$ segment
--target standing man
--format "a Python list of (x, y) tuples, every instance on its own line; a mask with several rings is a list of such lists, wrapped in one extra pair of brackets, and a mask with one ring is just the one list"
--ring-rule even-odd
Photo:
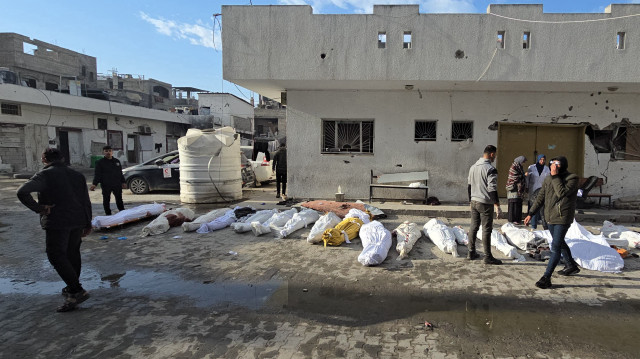
[(90, 190), (94, 191), (97, 185), (100, 184), (102, 189), (103, 203), (104, 210), (106, 215), (111, 215), (110, 203), (111, 193), (113, 193), (118, 210), (120, 211), (124, 210), (124, 206), (122, 198), (122, 189), (126, 189), (127, 187), (122, 171), (121, 164), (119, 160), (113, 157), (113, 150), (109, 145), (103, 147), (103, 151), (104, 157), (96, 162), (94, 178)]
[[(275, 154), (273, 158), (272, 168), (276, 173), (276, 179), (277, 193), (276, 198), (278, 198), (282, 195), (286, 195), (287, 173), (287, 162), (286, 143), (281, 143), (279, 150)], [(282, 182), (282, 193), (280, 190), (280, 185)]]
[(494, 208), (497, 218), (501, 215), (497, 190), (497, 171), (492, 165), (496, 157), (497, 148), (491, 144), (485, 147), (483, 155), (470, 169), (468, 179), (468, 189), (471, 211), (471, 225), (469, 233), (468, 254), (468, 259), (473, 260), (479, 258), (475, 248), (476, 236), (481, 223), (482, 225), (482, 240), (485, 254), (484, 261), (485, 264), (499, 265), (503, 262), (493, 257), (491, 253), (491, 235), (493, 222)]
[(579, 176), (568, 172), (568, 161), (563, 155), (550, 160), (550, 175), (545, 178), (535, 201), (529, 211), (529, 215), (524, 219), (524, 224), (528, 225), (533, 214), (544, 204), (544, 214), (552, 237), (551, 256), (546, 270), (542, 278), (534, 284), (539, 288), (544, 289), (552, 288), (551, 277), (553, 272), (560, 260), (560, 256), (564, 257), (566, 265), (564, 269), (559, 271), (558, 274), (566, 276), (579, 273), (580, 269), (572, 257), (570, 249), (566, 243), (565, 236), (574, 219), (576, 206)]
[[(46, 232), (46, 251), (48, 259), (67, 286), (61, 291), (66, 298), (64, 304), (56, 309), (59, 313), (75, 309), (77, 305), (89, 298), (89, 294), (84, 290), (79, 281), (81, 269), (81, 257), (80, 252), (81, 238), (91, 233), (91, 225), (92, 211), (85, 178), (82, 174), (66, 166), (61, 152), (53, 147), (44, 151), (41, 158), (45, 167), (17, 190), (17, 196), (24, 205), (33, 211), (40, 214), (40, 222), (42, 227)], [(38, 203), (30, 194), (34, 192), (38, 192)]]

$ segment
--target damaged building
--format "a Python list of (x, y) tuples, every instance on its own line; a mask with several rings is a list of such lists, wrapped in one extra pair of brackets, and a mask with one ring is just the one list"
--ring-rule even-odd
[(638, 130), (640, 109), (640, 41), (640, 4), (612, 4), (601, 14), (544, 13), (542, 5), (490, 5), (484, 14), (420, 14), (418, 5), (374, 5), (373, 14), (335, 15), (313, 14), (311, 6), (222, 6), (224, 25), (234, 31), (222, 31), (224, 79), (286, 104), (289, 157), (289, 194), (294, 197), (331, 198), (340, 184), (347, 198), (368, 198), (370, 173), (429, 171), (429, 194), (448, 202), (465, 202), (468, 170), (488, 143), (498, 145), (499, 189), (504, 196), (508, 169), (514, 158), (524, 154), (531, 164), (537, 154), (568, 157), (570, 170), (585, 178), (592, 175), (604, 178), (603, 191), (616, 198), (640, 195), (637, 179), (640, 172), (640, 154)]

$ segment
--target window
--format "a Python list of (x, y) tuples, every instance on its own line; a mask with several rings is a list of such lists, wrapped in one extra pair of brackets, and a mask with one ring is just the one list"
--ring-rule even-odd
[(436, 129), (437, 121), (429, 120), (430, 121), (420, 120), (415, 120), (414, 137), (414, 141), (436, 141)]
[(529, 49), (530, 47), (530, 42), (531, 36), (530, 32), (524, 32), (523, 35), (523, 49)]
[(21, 116), (21, 107), (19, 104), (1, 103), (0, 106), (0, 113), (7, 115), (14, 115)]
[(97, 125), (98, 129), (103, 130), (107, 130), (108, 126), (107, 123), (107, 119), (105, 118), (97, 118)]
[(124, 83), (121, 81), (119, 81), (118, 84), (118, 89), (123, 89), (124, 87)]
[(46, 82), (45, 85), (45, 89), (51, 91), (58, 91), (58, 87), (59, 87), (57, 83)]
[(322, 149), (322, 153), (373, 153), (374, 126), (372, 120), (323, 120), (322, 124), (323, 128)]
[(121, 131), (115, 131), (109, 130), (107, 133), (107, 144), (112, 147), (113, 150), (122, 150), (123, 148), (123, 136)]
[(504, 49), (505, 47), (505, 31), (498, 31), (497, 34), (497, 47), (501, 49)]
[(613, 144), (613, 149), (612, 158), (624, 160), (640, 161), (640, 126), (628, 123), (624, 126), (617, 127), (613, 132), (613, 136), (612, 140)]
[(403, 48), (406, 49), (411, 49), (412, 47), (412, 35), (410, 31), (405, 31), (403, 35)]
[(617, 35), (617, 49), (619, 50), (623, 50), (625, 47), (625, 32), (618, 32)]
[(385, 48), (386, 46), (386, 32), (378, 32), (378, 48)]
[(86, 76), (86, 66), (84, 65), (82, 65), (81, 70), (81, 74), (82, 76)]
[(464, 141), (468, 139), (473, 139), (473, 122), (469, 121), (452, 121), (451, 141), (455, 142), (460, 141)]
[(34, 55), (38, 48), (39, 47), (35, 45), (27, 42), (23, 42), (23, 52), (26, 54), (30, 55)]
[(22, 81), (22, 85), (25, 86), (33, 88), (37, 88), (37, 82), (35, 79), (31, 78), (23, 78)]

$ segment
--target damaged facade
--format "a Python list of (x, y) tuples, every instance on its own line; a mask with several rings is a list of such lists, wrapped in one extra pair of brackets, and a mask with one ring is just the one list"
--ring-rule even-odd
[[(223, 31), (223, 78), (268, 97), (286, 99), (288, 136), (289, 192), (294, 197), (331, 198), (340, 184), (347, 198), (367, 198), (370, 170), (379, 173), (429, 171), (429, 194), (450, 202), (466, 202), (467, 168), (477, 160), (486, 144), (498, 144), (497, 164), (503, 193), (509, 165), (518, 154), (528, 156), (530, 165), (536, 154), (567, 155), (571, 171), (583, 176), (595, 175), (606, 179), (602, 190), (615, 198), (640, 194), (637, 184), (640, 167), (637, 144), (640, 107), (640, 41), (640, 4), (613, 4), (600, 14), (544, 13), (542, 5), (489, 5), (486, 14), (420, 14), (418, 5), (374, 6), (373, 14), (353, 15), (314, 15), (310, 6), (222, 6), (224, 25), (234, 31)], [(596, 144), (605, 136), (612, 152)]]

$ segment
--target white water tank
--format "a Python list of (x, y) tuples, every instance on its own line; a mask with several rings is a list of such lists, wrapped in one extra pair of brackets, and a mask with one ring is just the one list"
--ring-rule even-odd
[(182, 203), (214, 203), (242, 199), (241, 163), (240, 140), (234, 129), (230, 127), (206, 130), (188, 129), (186, 136), (178, 138), (178, 146), (180, 157), (180, 198)]

